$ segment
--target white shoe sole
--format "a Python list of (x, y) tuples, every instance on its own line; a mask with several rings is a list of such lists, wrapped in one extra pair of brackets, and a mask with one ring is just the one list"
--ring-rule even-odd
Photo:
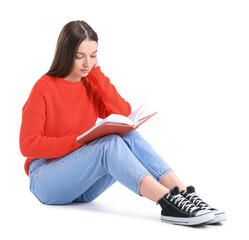
[(174, 224), (185, 225), (196, 225), (201, 224), (203, 223), (212, 221), (215, 217), (214, 213), (210, 212), (209, 212), (202, 215), (194, 217), (184, 218), (173, 217), (167, 216), (162, 216), (161, 214), (161, 221), (170, 223)]
[(214, 219), (207, 222), (205, 223), (208, 224), (212, 224), (224, 221), (226, 221), (227, 217), (226, 219), (226, 215), (224, 212), (222, 213), (215, 214), (215, 218)]

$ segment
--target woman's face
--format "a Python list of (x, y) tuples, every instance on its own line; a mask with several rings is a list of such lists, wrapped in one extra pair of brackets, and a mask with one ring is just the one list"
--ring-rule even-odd
[(66, 79), (70, 81), (75, 82), (80, 81), (81, 77), (86, 77), (88, 74), (96, 64), (97, 62), (97, 49), (98, 45), (96, 41), (89, 41), (85, 40), (83, 41), (82, 41), (77, 51), (74, 65), (73, 69), (71, 73)]

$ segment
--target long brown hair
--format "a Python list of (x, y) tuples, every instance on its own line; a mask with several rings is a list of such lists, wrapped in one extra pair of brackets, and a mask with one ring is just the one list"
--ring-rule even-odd
[[(74, 65), (76, 53), (82, 41), (86, 40), (91, 41), (96, 41), (98, 44), (98, 36), (96, 32), (84, 21), (76, 20), (78, 21), (72, 21), (66, 24), (61, 31), (58, 38), (54, 58), (51, 65), (49, 71), (44, 75), (49, 75), (51, 76), (63, 78), (69, 75), (72, 71)], [(84, 79), (82, 79), (83, 83), (87, 89)]]

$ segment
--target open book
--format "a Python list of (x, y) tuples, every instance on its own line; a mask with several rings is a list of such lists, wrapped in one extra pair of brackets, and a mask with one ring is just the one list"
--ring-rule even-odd
[(144, 116), (144, 114), (149, 107), (147, 104), (143, 104), (143, 105), (133, 112), (127, 117), (117, 114), (112, 114), (110, 115), (106, 118), (101, 121), (89, 130), (77, 137), (76, 143), (87, 143), (98, 138), (111, 134), (117, 134), (121, 136), (139, 127), (139, 126), (150, 118), (158, 112), (156, 112), (152, 113), (146, 116)]

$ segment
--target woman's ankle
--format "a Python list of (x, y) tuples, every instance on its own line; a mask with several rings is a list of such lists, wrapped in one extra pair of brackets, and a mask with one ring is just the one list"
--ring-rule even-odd
[(141, 195), (155, 202), (156, 202), (166, 194), (169, 192), (169, 189), (168, 189), (159, 183), (150, 175), (145, 175), (147, 176), (143, 177), (140, 183), (140, 191), (139, 189), (140, 195)]

